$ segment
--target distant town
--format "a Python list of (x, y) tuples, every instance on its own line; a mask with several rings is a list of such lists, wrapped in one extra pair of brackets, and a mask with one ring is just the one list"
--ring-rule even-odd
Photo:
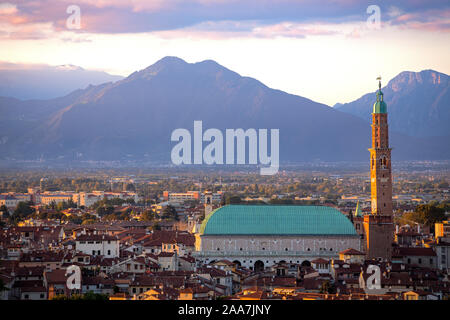
[(135, 174), (111, 175), (101, 171), (79, 172), (61, 171), (39, 176), (39, 171), (7, 171), (1, 175), (0, 293), (3, 300), (319, 300), (449, 300), (450, 209), (448, 165), (432, 170), (397, 170), (393, 177), (386, 104), (379, 77), (379, 85), (372, 113), (372, 142), (369, 151), (369, 171), (348, 173), (340, 167), (340, 174), (314, 170), (298, 171), (283, 171), (271, 176), (245, 173), (169, 173), (149, 174), (142, 171)]
[[(202, 300), (219, 299), (242, 300), (276, 299), (287, 300), (400, 300), (404, 299), (423, 300), (448, 299), (450, 288), (448, 277), (450, 252), (449, 195), (448, 172), (438, 170), (433, 172), (397, 173), (393, 180), (393, 212), (395, 226), (392, 259), (366, 259), (364, 244), (364, 216), (371, 213), (370, 179), (366, 173), (290, 172), (268, 177), (245, 173), (197, 174), (176, 173), (172, 176), (151, 173), (111, 175), (87, 172), (52, 172), (43, 177), (41, 172), (3, 173), (0, 182), (0, 213), (1, 217), (0, 250), (1, 299), (23, 300), (73, 299), (146, 300)], [(267, 251), (250, 245), (232, 252), (215, 236), (217, 248), (205, 248), (212, 243), (199, 244), (198, 239), (207, 236), (202, 228), (205, 217), (221, 208), (249, 208), (255, 206), (280, 207), (321, 206), (337, 210), (353, 225), (357, 235), (332, 251), (312, 247), (313, 253), (299, 252), (289, 240), (280, 239), (285, 249), (265, 243)], [(73, 264), (82, 269), (81, 289), (68, 290), (66, 268)], [(371, 275), (366, 272), (369, 265), (378, 265), (381, 270), (381, 288), (369, 290), (365, 281)], [(236, 236), (227, 236), (226, 242)]]

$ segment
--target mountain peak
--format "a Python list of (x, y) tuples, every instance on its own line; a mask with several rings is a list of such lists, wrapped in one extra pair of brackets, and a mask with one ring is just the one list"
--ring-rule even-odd
[[(447, 74), (428, 69), (419, 72), (407, 71), (402, 72), (389, 81), (387, 85), (383, 88), (384, 98), (388, 106), (389, 120), (389, 124), (392, 130), (412, 136), (419, 137), (446, 136), (450, 134), (448, 123), (450, 120), (450, 113), (448, 107), (450, 103), (450, 86), (449, 77)], [(371, 108), (374, 102), (375, 98), (373, 93), (369, 93), (352, 102), (343, 104), (338, 104), (335, 106), (338, 110), (352, 114), (370, 122), (371, 120)]]
[(60, 70), (73, 71), (81, 71), (85, 70), (81, 67), (75, 65), (69, 64), (64, 64), (66, 65), (62, 65), (56, 66), (56, 69)]
[(141, 77), (144, 78), (150, 78), (158, 74), (164, 70), (171, 70), (182, 67), (188, 65), (188, 63), (182, 59), (174, 56), (167, 56), (162, 58), (153, 64), (142, 70), (133, 73), (128, 77), (131, 78)]
[(418, 72), (408, 71), (402, 72), (395, 77), (389, 81), (388, 86), (390, 88), (395, 92), (401, 90), (403, 90), (409, 86), (423, 85), (424, 84), (435, 86), (447, 86), (448, 84), (449, 76), (443, 73), (438, 72), (434, 70), (429, 69)]
[(180, 58), (175, 56), (166, 56), (157, 61), (154, 65), (161, 64), (187, 64), (187, 62)]

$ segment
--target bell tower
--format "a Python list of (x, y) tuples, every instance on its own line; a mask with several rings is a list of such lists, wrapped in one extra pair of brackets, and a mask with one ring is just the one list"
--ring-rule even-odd
[(379, 89), (376, 94), (378, 100), (373, 104), (372, 123), (372, 146), (369, 150), (370, 154), (371, 203), (371, 214), (364, 217), (364, 228), (366, 235), (366, 253), (368, 258), (379, 258), (390, 259), (392, 253), (393, 231), (393, 222), (392, 215), (393, 211), (392, 202), (391, 150), (389, 143), (387, 113), (387, 106), (383, 98), (383, 93), (381, 90), (381, 77), (379, 77)]
[(204, 193), (204, 197), (205, 201), (204, 203), (205, 213), (205, 217), (211, 213), (212, 211), (212, 192), (208, 191), (205, 191)]

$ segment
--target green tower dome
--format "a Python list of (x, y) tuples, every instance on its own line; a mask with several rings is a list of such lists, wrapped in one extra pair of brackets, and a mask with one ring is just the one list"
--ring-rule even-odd
[[(387, 106), (383, 99), (383, 93), (381, 90), (381, 80), (379, 83), (379, 89), (376, 94), (377, 96), (377, 101), (374, 103), (373, 108), (373, 113), (387, 113)], [(382, 78), (377, 78), (380, 79)]]

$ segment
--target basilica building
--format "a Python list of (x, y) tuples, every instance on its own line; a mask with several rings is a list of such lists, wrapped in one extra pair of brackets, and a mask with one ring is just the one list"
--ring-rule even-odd
[(339, 258), (339, 252), (349, 248), (361, 249), (360, 238), (351, 222), (346, 216), (336, 209), (324, 206), (290, 206), (268, 205), (227, 205), (212, 211), (204, 220), (196, 237), (197, 258), (207, 263), (223, 259), (228, 260), (256, 271), (280, 262), (295, 263), (309, 265), (312, 260), (319, 258)]

